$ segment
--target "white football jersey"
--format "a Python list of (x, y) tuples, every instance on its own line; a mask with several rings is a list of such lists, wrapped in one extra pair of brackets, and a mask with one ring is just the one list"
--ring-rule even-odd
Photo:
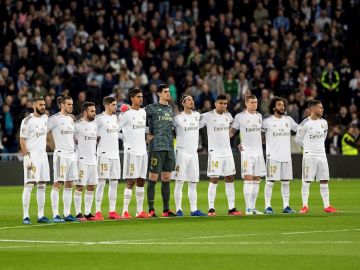
[(66, 116), (59, 112), (49, 118), (48, 125), (48, 132), (52, 132), (53, 137), (55, 144), (55, 148), (54, 152), (57, 152), (57, 155), (68, 158), (74, 158), (74, 123), (73, 119), (70, 115)]
[(183, 112), (175, 117), (173, 125), (174, 125), (176, 136), (176, 149), (183, 151), (189, 154), (197, 154), (198, 145), (199, 137), (199, 129), (200, 113), (194, 111), (190, 114), (186, 114), (188, 113)]
[(104, 112), (98, 115), (97, 115), (94, 121), (97, 127), (98, 136), (100, 136), (100, 140), (97, 147), (97, 151), (98, 155), (100, 155), (110, 159), (119, 159), (119, 125), (118, 120), (116, 115), (109, 115)]
[(235, 117), (232, 127), (233, 128), (240, 131), (240, 137), (241, 143), (245, 152), (249, 155), (263, 155), (262, 140), (261, 134), (262, 120), (262, 116), (259, 112), (250, 113), (246, 110), (237, 114)]
[(231, 150), (229, 129), (232, 122), (233, 122), (233, 118), (229, 112), (226, 112), (222, 114), (219, 114), (214, 110), (200, 115), (200, 128), (206, 125), (207, 129), (208, 143), (208, 152), (220, 157), (232, 155), (232, 150)]
[(141, 108), (138, 110), (130, 109), (124, 113), (119, 115), (119, 124), (123, 134), (124, 149), (130, 153), (136, 155), (143, 155), (147, 153), (145, 137), (146, 121), (146, 111)]
[(76, 154), (78, 161), (88, 165), (93, 165), (97, 163), (96, 155), (97, 133), (97, 129), (96, 125), (93, 120), (91, 122), (81, 119), (75, 123), (75, 138), (77, 141), (76, 150)]
[(27, 149), (30, 153), (33, 152), (39, 152), (46, 151), (46, 140), (47, 128), (48, 116), (44, 114), (39, 117), (35, 117), (33, 113), (22, 120), (20, 130), (20, 138), (24, 138), (26, 141), (26, 145)]
[(291, 161), (291, 146), (290, 142), (291, 130), (296, 131), (299, 125), (289, 116), (283, 116), (280, 118), (273, 116), (273, 115), (263, 120), (263, 124), (262, 127), (265, 132), (266, 144), (266, 154), (267, 158), (280, 162), (287, 162)]
[(325, 140), (327, 136), (328, 126), (327, 121), (323, 118), (315, 120), (311, 120), (309, 117), (302, 121), (302, 122), (299, 126), (297, 132), (296, 140), (299, 144), (303, 146), (303, 157), (326, 157), (325, 144)]

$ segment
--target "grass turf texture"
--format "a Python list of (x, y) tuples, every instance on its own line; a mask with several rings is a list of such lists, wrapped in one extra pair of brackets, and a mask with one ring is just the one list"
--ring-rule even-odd
[[(340, 213), (324, 214), (318, 183), (312, 184), (309, 203), (310, 213), (305, 215), (295, 214), (287, 215), (281, 214), (282, 202), (279, 182), (274, 185), (272, 205), (277, 214), (269, 216), (249, 216), (233, 217), (227, 216), (227, 203), (223, 181), (218, 186), (216, 203), (217, 217), (189, 217), (189, 205), (187, 195), (187, 185), (184, 184), (183, 209), (187, 217), (180, 218), (162, 218), (146, 220), (130, 220), (57, 224), (34, 226), (24, 226), (20, 223), (22, 218), (21, 199), (22, 187), (0, 187), (0, 269), (39, 269), (39, 265), (45, 268), (58, 269), (74, 268), (81, 269), (247, 269), (359, 269), (360, 249), (360, 180), (351, 181), (346, 180), (330, 182), (330, 200)], [(291, 185), (291, 206), (298, 211), (301, 205), (300, 181), (294, 181)], [(198, 185), (198, 202), (200, 210), (207, 211), (207, 180)], [(236, 181), (236, 204), (239, 210), (244, 210), (244, 201), (242, 191), (242, 182)], [(31, 216), (33, 224), (36, 224), (36, 188), (31, 199)], [(256, 208), (263, 211), (264, 205), (263, 193), (264, 187), (262, 182)], [(156, 203), (157, 214), (161, 213), (161, 205), (160, 185), (157, 184)], [(120, 183), (119, 188), (117, 210), (121, 210), (124, 184)], [(45, 213), (50, 219), (51, 213), (50, 200), (48, 187)], [(135, 196), (133, 191), (130, 211), (133, 215), (135, 210)], [(108, 208), (106, 190), (104, 191), (103, 214)]]

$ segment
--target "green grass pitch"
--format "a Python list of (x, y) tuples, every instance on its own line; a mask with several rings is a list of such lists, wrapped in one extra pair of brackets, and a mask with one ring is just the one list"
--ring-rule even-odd
[[(294, 214), (290, 215), (280, 214), (282, 206), (279, 182), (274, 187), (272, 204), (275, 211), (279, 213), (271, 216), (248, 216), (234, 217), (226, 216), (227, 204), (223, 181), (218, 186), (216, 203), (217, 217), (188, 217), (189, 209), (187, 194), (187, 185), (184, 184), (183, 209), (187, 217), (140, 220), (135, 219), (116, 221), (90, 222), (71, 224), (36, 225), (36, 188), (31, 199), (31, 217), (34, 225), (26, 226), (21, 225), (22, 214), (21, 201), (22, 187), (0, 187), (0, 269), (138, 269), (246, 269), (360, 269), (360, 180), (331, 181), (330, 185), (330, 198), (333, 205), (340, 211), (331, 215), (323, 212), (318, 182), (311, 185), (309, 205), (310, 213), (306, 215)], [(294, 181), (291, 185), (291, 206), (298, 211), (301, 205), (300, 181)], [(202, 181), (198, 187), (199, 209), (207, 211), (207, 181)], [(236, 204), (238, 209), (244, 211), (244, 201), (241, 181), (236, 181)], [(124, 183), (119, 184), (117, 209), (121, 212)], [(263, 210), (264, 206), (263, 191), (264, 187), (262, 183), (256, 208)], [(161, 209), (160, 185), (157, 184), (156, 205), (159, 214)], [(50, 199), (48, 186), (46, 216), (51, 217)], [(135, 205), (135, 197), (133, 192), (130, 211), (134, 215)], [(103, 214), (107, 209), (107, 194), (105, 189), (103, 208)]]

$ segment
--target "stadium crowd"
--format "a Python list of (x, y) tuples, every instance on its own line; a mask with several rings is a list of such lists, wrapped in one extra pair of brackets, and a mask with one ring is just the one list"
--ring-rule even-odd
[(360, 82), (359, 39), (357, 28), (359, 24), (359, 1), (303, 0), (250, 1), (246, 0), (171, 1), (167, 0), (151, 1), (144, 0), (124, 1), (117, 0), (67, 1), (46, 0), (34, 1), (21, 1), (3, 0), (0, 7), (0, 95), (1, 151), (5, 153), (16, 153), (19, 147), (18, 138), (20, 122), (32, 109), (32, 97), (45, 96), (47, 113), (52, 114), (58, 111), (56, 97), (63, 93), (71, 96), (74, 100), (75, 113), (79, 115), (81, 106), (86, 101), (94, 102), (100, 113), (102, 98), (109, 95), (116, 97), (118, 108), (128, 101), (127, 95), (130, 88), (141, 87), (144, 91), (145, 105), (157, 102), (156, 86), (163, 81), (169, 85), (173, 104), (175, 109), (183, 92), (194, 96), (199, 112), (207, 112), (213, 108), (216, 95), (227, 94), (229, 104), (228, 109), (233, 115), (243, 109), (244, 96), (254, 94), (259, 100), (259, 110), (264, 115), (269, 114), (268, 107), (272, 96), (277, 95), (288, 99), (287, 113), (298, 123), (309, 114), (306, 103), (314, 98), (322, 100), (325, 107), (325, 117), (330, 124), (326, 150), (331, 154), (341, 154), (341, 138), (345, 131), (352, 136), (352, 144), (357, 144), (359, 136)]

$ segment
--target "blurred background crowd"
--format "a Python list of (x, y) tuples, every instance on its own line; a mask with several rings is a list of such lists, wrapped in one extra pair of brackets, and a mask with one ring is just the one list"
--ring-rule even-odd
[[(111, 95), (116, 97), (118, 107), (128, 102), (127, 93), (133, 87), (141, 87), (144, 91), (144, 105), (158, 102), (156, 87), (161, 82), (169, 83), (173, 105), (178, 109), (178, 101), (183, 93), (191, 94), (195, 98), (197, 111), (204, 112), (213, 109), (216, 96), (225, 93), (228, 98), (228, 109), (234, 115), (242, 110), (244, 97), (251, 93), (257, 96), (259, 101), (259, 110), (265, 117), (269, 112), (268, 106), (273, 95), (278, 95), (288, 99), (287, 113), (298, 123), (308, 115), (307, 102), (312, 99), (322, 99), (325, 109), (325, 117), (329, 123), (329, 130), (326, 146), (329, 154), (341, 154), (345, 144), (350, 143), (354, 148), (359, 148), (360, 73), (360, 37), (358, 30), (360, 23), (360, 0), (322, 0), (208, 0), (204, 1), (134, 0), (84, 0), (72, 1), (54, 0), (22, 1), (0, 0), (0, 108), (1, 141), (0, 148), (3, 153), (16, 153), (18, 149), (18, 132), (21, 121), (31, 110), (31, 98), (38, 96), (44, 96), (48, 115), (57, 112), (56, 97), (63, 92), (74, 98), (74, 114), (79, 114), (81, 105), (85, 100), (95, 102), (99, 113), (102, 108), (101, 100), (104, 96)], [(200, 150), (206, 149), (206, 135), (202, 131)]]

